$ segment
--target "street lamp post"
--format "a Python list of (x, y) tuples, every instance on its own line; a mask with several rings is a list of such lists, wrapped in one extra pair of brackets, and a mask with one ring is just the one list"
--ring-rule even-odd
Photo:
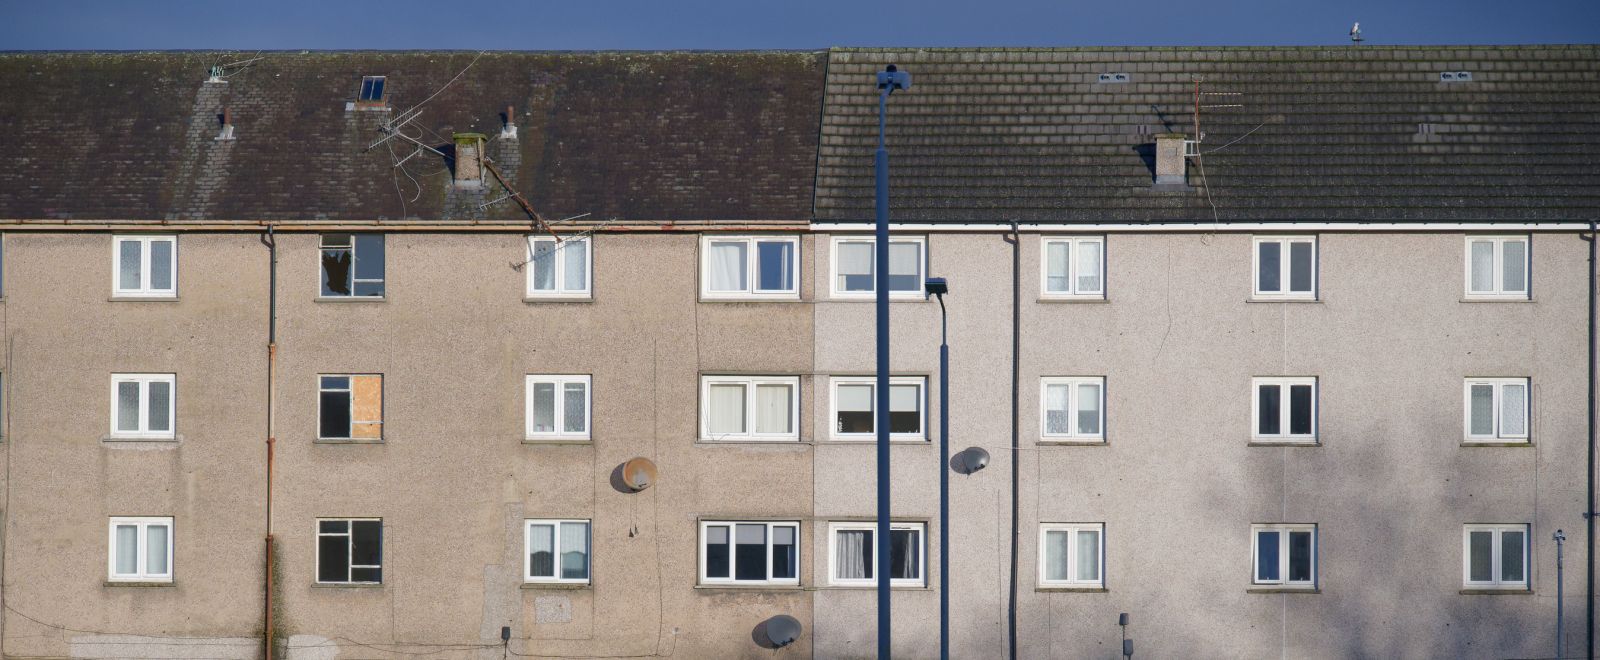
[(891, 586), (890, 572), (883, 565), (891, 557), (890, 484), (889, 301), (888, 154), (885, 146), (886, 108), (887, 99), (896, 89), (908, 89), (911, 83), (909, 74), (890, 64), (875, 77), (880, 91), (878, 144), (875, 156), (876, 195), (875, 251), (876, 364), (875, 406), (877, 502), (877, 547), (878, 659), (890, 659), (890, 628)]
[(948, 290), (947, 281), (943, 278), (929, 278), (926, 283), (926, 295), (937, 296), (941, 314), (941, 340), (939, 356), (940, 388), (939, 400), (940, 416), (940, 450), (939, 454), (940, 494), (940, 568), (940, 660), (949, 660), (949, 611), (950, 597), (949, 564), (950, 517), (949, 506), (949, 350), (947, 340), (947, 314), (943, 299)]

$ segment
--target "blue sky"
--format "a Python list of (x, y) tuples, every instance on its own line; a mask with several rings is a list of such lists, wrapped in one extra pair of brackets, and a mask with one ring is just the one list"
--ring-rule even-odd
[(1592, 43), (1600, 41), (1600, 0), (1153, 0), (1086, 3), (1063, 0), (747, 0), (740, 2), (713, 0), (567, 0), (563, 2), (495, 0), (468, 3), (457, 0), (257, 0), (246, 2), (179, 0), (0, 0), (0, 50), (281, 49), (480, 49), (541, 50), (672, 49), (806, 49), (842, 45), (942, 46), (1205, 45), (1345, 44), (1351, 22), (1360, 21), (1369, 44), (1443, 44)]

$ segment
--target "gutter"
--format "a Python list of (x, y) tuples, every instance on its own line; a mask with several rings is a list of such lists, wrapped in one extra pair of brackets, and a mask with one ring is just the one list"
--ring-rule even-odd
[[(254, 233), (275, 228), (298, 232), (480, 232), (529, 233), (535, 230), (527, 220), (491, 220), (469, 221), (434, 220), (220, 220), (54, 219), (0, 219), (0, 230), (47, 231), (103, 231), (114, 230), (236, 232)], [(598, 223), (552, 222), (549, 227), (563, 231), (598, 231), (602, 233), (685, 232), (708, 231), (772, 231), (805, 232), (812, 228), (808, 222), (795, 220), (617, 220), (597, 229)]]

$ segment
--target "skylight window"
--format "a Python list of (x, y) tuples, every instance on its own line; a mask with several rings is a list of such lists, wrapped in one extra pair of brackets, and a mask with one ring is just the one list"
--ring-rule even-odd
[(362, 80), (358, 101), (364, 103), (383, 103), (385, 100), (384, 96), (386, 79), (384, 76), (365, 76)]

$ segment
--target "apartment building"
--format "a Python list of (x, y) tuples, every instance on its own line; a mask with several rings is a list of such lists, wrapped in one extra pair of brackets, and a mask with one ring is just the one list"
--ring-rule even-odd
[[(1597, 48), (833, 49), (824, 53), (523, 53), (47, 54), (0, 56), (10, 167), (0, 173), (4, 489), (0, 650), (9, 657), (260, 658), (270, 629), (275, 657), (872, 657), (876, 648), (874, 570), (892, 570), (896, 656), (937, 657), (939, 589), (951, 589), (953, 657), (1120, 657), (1125, 633), (1141, 657), (1549, 657), (1554, 651), (1558, 585), (1553, 532), (1565, 531), (1567, 649), (1583, 649), (1592, 257), (1589, 225), (1600, 213)], [(914, 74), (915, 88), (889, 102), (896, 230), (891, 247), (894, 554), (873, 556), (871, 153), (877, 122), (872, 72), (893, 61)], [(951, 444), (989, 452), (987, 468), (952, 477), (951, 585), (938, 582), (938, 306), (920, 293), (928, 274), (950, 279)], [(800, 624), (794, 642), (774, 649), (768, 623), (783, 615)], [(624, 464), (653, 467), (647, 487)]]

